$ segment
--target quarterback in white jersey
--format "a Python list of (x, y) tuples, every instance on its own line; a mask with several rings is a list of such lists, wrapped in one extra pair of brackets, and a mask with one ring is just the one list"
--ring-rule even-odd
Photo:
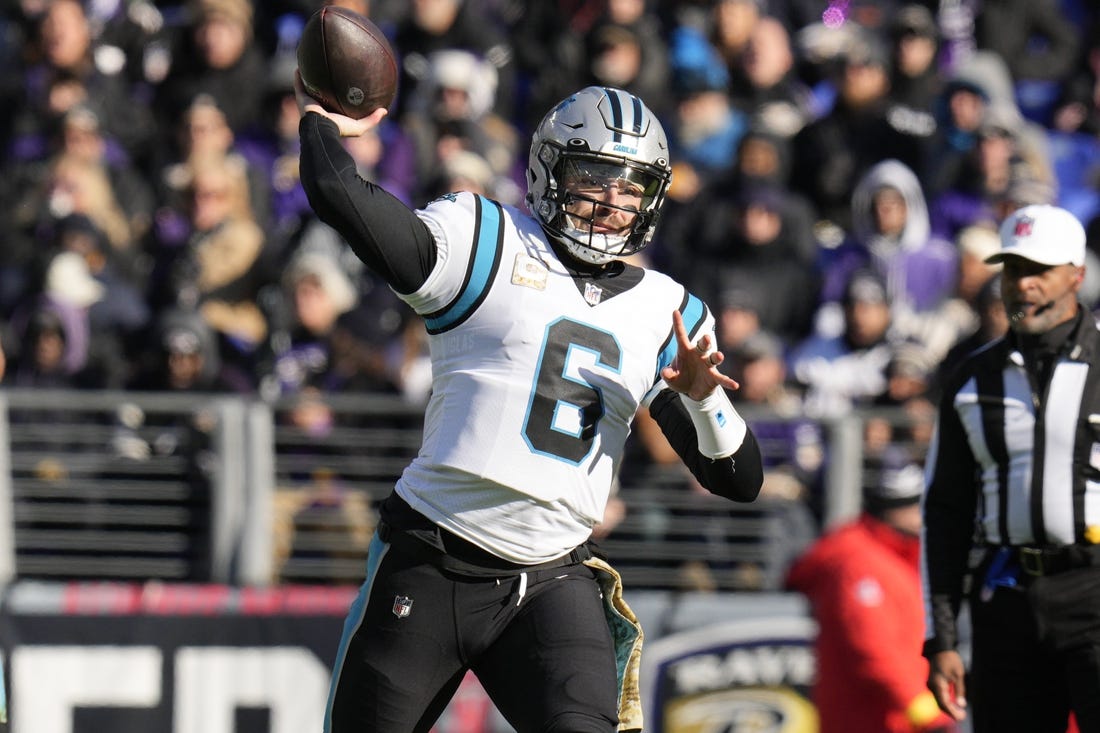
[(537, 563), (561, 556), (585, 541), (602, 515), (634, 414), (655, 386), (661, 387), (659, 373), (675, 356), (670, 313), (680, 309), (691, 332), (708, 333), (714, 325), (704, 305), (667, 277), (652, 271), (623, 272), (633, 286), (624, 293), (588, 280), (579, 284), (548, 244), (539, 224), (530, 217), (471, 193), (438, 199), (419, 214), (434, 235), (440, 255), (424, 287), (403, 298), (427, 319), (434, 380), (423, 447), (398, 484), (397, 491), (412, 507), (443, 527), (497, 555), (521, 563)]
[(737, 501), (755, 500), (762, 480), (759, 447), (725, 393), (738, 385), (716, 369), (724, 357), (713, 349), (713, 318), (705, 304), (667, 276), (624, 262), (651, 239), (670, 179), (667, 139), (659, 122), (639, 98), (617, 89), (590, 87), (569, 96), (548, 113), (533, 136), (527, 173), (529, 213), (471, 193), (448, 194), (415, 212), (357, 174), (339, 139), (360, 134), (379, 122), (384, 111), (358, 121), (327, 112), (301, 92), (302, 179), (314, 210), (424, 319), (430, 342), (433, 379), (421, 450), (380, 509), (380, 526), (370, 548), (366, 581), (346, 623), (333, 678), (326, 732), (429, 730), (467, 670), (473, 670), (501, 712), (517, 730), (607, 733), (641, 728), (633, 686), (640, 635), (625, 637), (612, 619), (633, 614), (604, 605), (615, 594), (600, 587), (615, 572), (587, 544), (593, 525), (600, 522), (636, 411), (644, 404), (704, 488)]

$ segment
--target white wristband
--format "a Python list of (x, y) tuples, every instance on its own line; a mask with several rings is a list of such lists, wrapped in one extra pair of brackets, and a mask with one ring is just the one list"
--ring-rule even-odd
[(679, 395), (696, 429), (698, 445), (700, 453), (712, 459), (728, 457), (740, 448), (747, 432), (747, 426), (743, 418), (736, 412), (725, 391), (721, 386), (717, 387), (701, 401), (695, 401), (683, 393)]

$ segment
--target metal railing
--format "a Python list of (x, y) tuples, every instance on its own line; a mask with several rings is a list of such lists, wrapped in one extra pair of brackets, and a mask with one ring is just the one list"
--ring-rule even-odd
[[(374, 523), (376, 502), (385, 497), (419, 446), (423, 409), (387, 395), (346, 395), (291, 399), (272, 404), (236, 396), (114, 392), (0, 390), (0, 582), (18, 579), (68, 580), (185, 581), (254, 585), (286, 583), (358, 583)], [(599, 542), (634, 589), (774, 590), (788, 561), (822, 528), (859, 512), (860, 488), (873, 465), (863, 437), (869, 419), (885, 421), (903, 432), (913, 419), (901, 410), (879, 410), (814, 424), (822, 436), (819, 496), (794, 498), (769, 495), (743, 506), (693, 489), (690, 477), (679, 467), (650, 466), (624, 481), (618, 494), (626, 509), (622, 518)], [(782, 425), (805, 417), (783, 417), (764, 410), (744, 410), (749, 424)], [(766, 459), (785, 448), (776, 441), (761, 440)]]

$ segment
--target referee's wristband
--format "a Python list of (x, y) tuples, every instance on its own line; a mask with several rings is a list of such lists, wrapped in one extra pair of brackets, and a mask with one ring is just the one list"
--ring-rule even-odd
[(696, 428), (698, 447), (701, 454), (712, 459), (724, 458), (733, 454), (742, 446), (747, 430), (746, 423), (734, 408), (722, 386), (716, 386), (711, 393), (699, 401), (694, 400), (682, 393), (678, 394)]

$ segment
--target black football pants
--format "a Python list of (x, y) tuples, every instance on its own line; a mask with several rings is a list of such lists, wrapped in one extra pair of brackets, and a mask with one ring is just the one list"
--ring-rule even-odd
[(370, 546), (366, 579), (347, 617), (334, 672), (325, 724), (326, 733), (396, 733), (428, 731), (447, 705), (468, 669), (472, 669), (500, 712), (519, 733), (612, 733), (616, 730), (618, 688), (614, 652), (597, 583), (591, 570), (581, 563), (505, 577), (471, 577), (452, 573), (397, 545), (384, 542), (376, 535)]
[(1081, 733), (1100, 733), (1100, 567), (1086, 567), (1036, 579), (1022, 588), (999, 588), (989, 602), (973, 598), (970, 603), (973, 629), (973, 662), (967, 690), (975, 733), (1004, 733), (1011, 730), (1032, 733), (1065, 733), (1069, 711), (1074, 710)]

